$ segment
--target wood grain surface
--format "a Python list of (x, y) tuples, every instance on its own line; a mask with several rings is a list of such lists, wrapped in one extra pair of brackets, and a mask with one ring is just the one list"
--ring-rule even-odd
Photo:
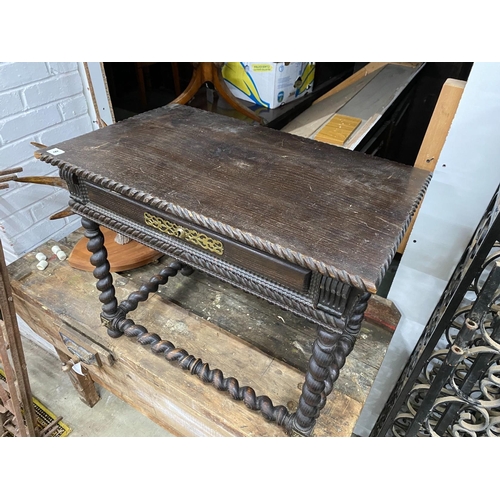
[(392, 256), (427, 177), (426, 173), (406, 166), (321, 143), (181, 105), (171, 105), (151, 111), (56, 145), (65, 152), (53, 157), (45, 150), (38, 152), (46, 161), (63, 162), (80, 168), (79, 174), (98, 184), (110, 179), (173, 205), (294, 251), (354, 276), (359, 276), (375, 292), (388, 261)]

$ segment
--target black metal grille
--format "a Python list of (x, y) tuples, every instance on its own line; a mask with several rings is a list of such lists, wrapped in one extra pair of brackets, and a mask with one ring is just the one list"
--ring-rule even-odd
[(372, 431), (371, 436), (500, 436), (500, 318), (499, 314), (500, 262), (500, 245), (496, 242), (500, 235), (500, 197), (498, 188), (475, 233), (466, 249), (387, 402)]

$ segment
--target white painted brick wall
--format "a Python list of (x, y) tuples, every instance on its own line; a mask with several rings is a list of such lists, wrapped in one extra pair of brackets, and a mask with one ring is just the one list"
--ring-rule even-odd
[(22, 63), (0, 63), (0, 92), (7, 90), (16, 89), (39, 80), (43, 80), (51, 75), (48, 64), (41, 62), (33, 63), (26, 62)]
[(55, 75), (63, 73), (68, 73), (72, 71), (74, 71), (78, 69), (78, 64), (75, 62), (52, 62), (48, 63), (48, 68), (50, 73)]
[(28, 108), (34, 108), (38, 106), (42, 106), (48, 102), (55, 102), (67, 97), (82, 93), (83, 87), (81, 78), (78, 72), (76, 71), (68, 74), (59, 75), (54, 78), (37, 82), (34, 84), (27, 86), (23, 89), (23, 95)]
[(0, 94), (0, 120), (10, 115), (22, 112), (24, 108), (24, 104), (21, 98), (21, 93), (18, 91), (13, 91)]
[(90, 131), (89, 128), (89, 122), (90, 118), (88, 115), (84, 115), (75, 119), (70, 120), (45, 130), (41, 131), (38, 135), (42, 144), (50, 145), (67, 140), (71, 138), (79, 136)]
[[(84, 92), (84, 81), (77, 62), (10, 62), (0, 64), (0, 170), (21, 165), (23, 172), (17, 175), (58, 175), (57, 168), (34, 159), (33, 155), (35, 148), (29, 142), (38, 142), (49, 146), (91, 131), (93, 127), (88, 100)], [(32, 250), (50, 238), (57, 239), (68, 234), (81, 225), (77, 216), (53, 221), (48, 220), (51, 215), (67, 207), (68, 193), (62, 189), (48, 186), (10, 182), (9, 190), (0, 190), (0, 236), (8, 263)]]
[[(24, 139), (18, 141), (14, 141), (4, 145), (0, 149), (0, 169), (6, 168), (6, 163), (10, 157), (10, 164), (18, 163), (26, 161), (33, 159), (33, 154), (34, 150), (32, 145), (28, 144), (30, 143)], [(4, 194), (8, 192), (7, 190)]]
[(86, 114), (88, 110), (86, 98), (82, 95), (79, 95), (65, 100), (58, 105), (61, 114), (64, 120), (70, 120), (73, 118)]
[(24, 111), (14, 116), (10, 116), (4, 119), (0, 123), (0, 144), (7, 144), (21, 138), (26, 137), (29, 143), (29, 138), (37, 132), (45, 128), (62, 122), (62, 118), (60, 114), (56, 103), (52, 103), (35, 109)]

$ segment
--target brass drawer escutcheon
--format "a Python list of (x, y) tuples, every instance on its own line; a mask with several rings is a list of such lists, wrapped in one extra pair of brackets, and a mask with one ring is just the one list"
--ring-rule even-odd
[(223, 255), (224, 249), (222, 242), (208, 236), (195, 230), (185, 228), (177, 224), (144, 211), (144, 220), (145, 224), (171, 236), (179, 238), (218, 255)]

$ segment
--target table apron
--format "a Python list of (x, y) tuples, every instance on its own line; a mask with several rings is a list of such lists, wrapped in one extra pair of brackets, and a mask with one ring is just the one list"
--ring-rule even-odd
[(308, 292), (312, 271), (297, 265), (255, 249), (205, 228), (179, 218), (173, 215), (117, 194), (112, 191), (84, 182), (86, 197), (93, 204), (136, 223), (143, 229), (152, 227), (160, 238), (165, 234), (202, 248), (225, 261), (261, 275), (298, 292)]
[(336, 315), (328, 313), (317, 308), (316, 303), (322, 276), (317, 273), (312, 273), (310, 292), (301, 294), (281, 285), (238, 266), (228, 263), (181, 240), (139, 225), (90, 202), (84, 205), (70, 198), (70, 206), (74, 212), (120, 234), (127, 236), (168, 256), (176, 259), (196, 269), (222, 280), (309, 320), (318, 325), (329, 330), (340, 331), (345, 327), (345, 319), (340, 312)]

